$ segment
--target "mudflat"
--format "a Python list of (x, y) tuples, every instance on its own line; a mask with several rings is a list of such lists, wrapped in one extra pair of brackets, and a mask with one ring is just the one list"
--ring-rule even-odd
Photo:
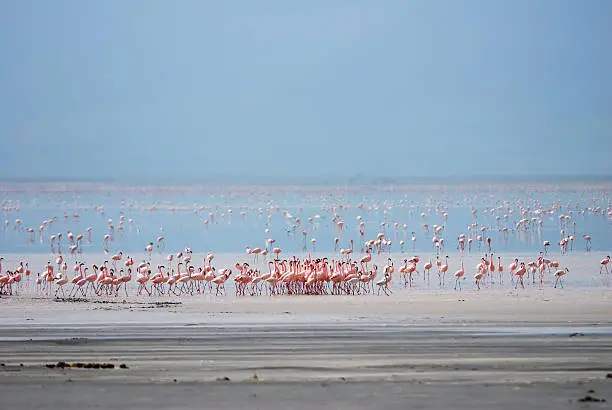
[[(612, 400), (612, 293), (605, 289), (563, 291), (529, 289), (519, 294), (509, 295), (503, 291), (449, 293), (399, 293), (386, 298), (376, 296), (224, 298), (194, 297), (156, 301), (145, 298), (99, 300), (16, 297), (0, 299), (0, 382), (2, 386), (1, 409), (122, 408), (127, 404), (133, 409), (170, 408), (222, 408), (310, 409), (325, 408), (507, 408), (580, 408), (586, 404), (603, 408)], [(94, 368), (96, 363), (113, 364), (114, 368)]]

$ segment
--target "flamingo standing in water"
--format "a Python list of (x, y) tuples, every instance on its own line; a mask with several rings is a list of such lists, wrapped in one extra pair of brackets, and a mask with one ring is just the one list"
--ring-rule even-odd
[(165, 249), (165, 240), (164, 236), (158, 236), (156, 240), (157, 246), (156, 244), (157, 249), (161, 252)]
[(139, 268), (137, 272), (136, 282), (139, 284), (137, 292), (137, 296), (141, 294), (143, 290), (150, 296), (152, 294), (146, 286), (146, 283), (149, 281), (150, 277), (150, 270), (147, 269), (147, 265), (142, 266), (142, 264), (137, 268)]
[(559, 284), (563, 289), (563, 285), (562, 278), (565, 274), (569, 272), (569, 269), (567, 268), (563, 269), (561, 269), (556, 271), (555, 274), (556, 279), (555, 281), (554, 288), (557, 288), (557, 284)]
[(610, 262), (610, 257), (608, 254), (608, 256), (600, 261), (600, 275), (605, 267), (605, 271), (608, 275), (609, 274), (608, 265)]
[(409, 264), (406, 266), (405, 271), (408, 277), (408, 282), (410, 286), (411, 287), (412, 287), (413, 279), (413, 273), (415, 272), (419, 273), (417, 270), (417, 262), (414, 261), (414, 259), (408, 260)]
[(256, 247), (251, 250), (251, 254), (255, 255), (254, 256), (254, 262), (257, 262), (259, 254), (263, 253), (262, 252), (262, 249), (258, 247)]
[(481, 283), (483, 277), (486, 275), (487, 271), (486, 265), (485, 265), (481, 263), (477, 267), (477, 272), (474, 276), (475, 281), (475, 285), (476, 285), (478, 290), (480, 290), (480, 281)]
[(77, 266), (75, 270), (76, 274), (75, 275), (70, 282), (71, 282), (73, 286), (69, 293), (69, 297), (72, 297), (76, 292), (76, 290), (81, 290), (82, 295), (83, 293), (82, 286), (86, 285), (86, 281), (84, 277), (84, 272), (82, 269), (83, 263), (82, 263)]
[(65, 297), (63, 286), (67, 284), (69, 280), (67, 275), (62, 271), (60, 271), (55, 279), (55, 283), (58, 287), (55, 294), (55, 297), (57, 297), (59, 292), (61, 291), (62, 295), (62, 297)]
[(550, 245), (551, 245), (550, 241), (547, 240), (543, 242), (544, 254), (547, 255), (547, 250)]
[(492, 252), (490, 255), (489, 267), (490, 275), (490, 283), (493, 284), (494, 282), (494, 277), (495, 267), (493, 257), (494, 256)]
[(102, 244), (104, 252), (107, 254), (109, 253), (108, 248), (108, 243), (111, 238), (110, 234), (105, 234), (103, 238), (103, 240)]
[(57, 253), (60, 254), (61, 254), (61, 243), (62, 233), (58, 233), (57, 236)]
[(389, 287), (389, 283), (391, 279), (391, 275), (389, 273), (385, 273), (384, 278), (376, 282), (376, 284), (378, 287), (378, 295), (382, 289), (385, 294), (385, 295), (389, 296), (392, 291)]
[(515, 288), (517, 288), (519, 283), (524, 290), (524, 282), (523, 278), (527, 271), (526, 267), (524, 262), (521, 262), (520, 268), (513, 274), (519, 278), (516, 283)]
[(149, 261), (150, 259), (151, 261), (151, 256), (153, 249), (153, 242), (150, 242), (146, 245), (145, 250), (148, 254)]
[(116, 265), (118, 261), (121, 261), (123, 255), (121, 251), (119, 251), (118, 254), (113, 255), (111, 258), (114, 268), (117, 269), (117, 265)]
[(583, 235), (583, 240), (584, 238), (586, 246), (585, 250), (587, 253), (591, 251), (591, 241), (592, 237), (589, 235), (585, 235), (587, 234)]
[(433, 265), (430, 258), (429, 261), (426, 263), (425, 264), (423, 268), (424, 270), (424, 283), (426, 279), (429, 286), (429, 283), (430, 271), (433, 266)]
[(440, 266), (439, 274), (440, 282), (440, 286), (443, 287), (444, 287), (445, 279), (445, 275), (449, 267), (448, 262), (448, 256), (445, 256), (445, 263)]
[(219, 276), (212, 280), (212, 281), (216, 286), (216, 295), (220, 295), (221, 294), (225, 295), (225, 288), (224, 284), (231, 274), (231, 270), (229, 269), (224, 269), (219, 272)]
[(116, 287), (115, 296), (117, 296), (119, 292), (121, 285), (123, 285), (126, 297), (128, 296), (127, 289), (127, 284), (131, 281), (132, 277), (132, 273), (130, 268), (128, 266), (127, 273), (122, 269), (120, 270), (118, 280), (118, 286)]
[[(455, 278), (456, 278), (454, 290), (455, 289), (456, 291), (457, 287), (458, 286), (459, 286), (459, 290), (461, 290), (461, 280), (464, 276), (465, 272), (464, 269), (463, 260), (461, 263), (461, 268), (454, 273)], [(447, 266), (448, 269), (448, 265), (443, 265), (446, 266)]]

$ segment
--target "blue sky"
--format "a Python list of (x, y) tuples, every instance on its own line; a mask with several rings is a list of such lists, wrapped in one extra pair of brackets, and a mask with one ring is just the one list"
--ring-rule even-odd
[(220, 175), (234, 177), (349, 177), (356, 174), (394, 177), (464, 175), (566, 175), (611, 174), (612, 130), (612, 1), (602, 0), (349, 1), (278, 1), (130, 0), (88, 1), (0, 0), (0, 91), (0, 174), (2, 178), (196, 178)]

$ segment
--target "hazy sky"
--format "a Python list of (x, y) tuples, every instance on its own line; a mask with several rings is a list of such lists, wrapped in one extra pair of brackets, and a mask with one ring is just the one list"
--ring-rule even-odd
[(261, 1), (149, 0), (0, 0), (0, 178), (94, 178), (172, 177), (216, 175), (281, 176), (409, 176), (551, 174), (612, 174), (612, 0), (361, 1), (357, 0)]

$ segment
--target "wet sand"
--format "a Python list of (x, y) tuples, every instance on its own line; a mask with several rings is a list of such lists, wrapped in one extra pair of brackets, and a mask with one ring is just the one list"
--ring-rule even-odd
[[(0, 359), (1, 409), (122, 408), (128, 403), (132, 409), (182, 408), (349, 409), (395, 408), (458, 409), (510, 408), (582, 408), (587, 404), (577, 401), (588, 395), (608, 402), (590, 403), (590, 408), (605, 408), (612, 399), (612, 355), (612, 291), (605, 289), (562, 290), (547, 288), (516, 293), (509, 290), (449, 292), (396, 292), (390, 297), (362, 296), (312, 297), (221, 297), (197, 296), (179, 299), (135, 298), (72, 302), (26, 296), (0, 299)], [(115, 369), (48, 368), (44, 365), (60, 362), (113, 362)]]

